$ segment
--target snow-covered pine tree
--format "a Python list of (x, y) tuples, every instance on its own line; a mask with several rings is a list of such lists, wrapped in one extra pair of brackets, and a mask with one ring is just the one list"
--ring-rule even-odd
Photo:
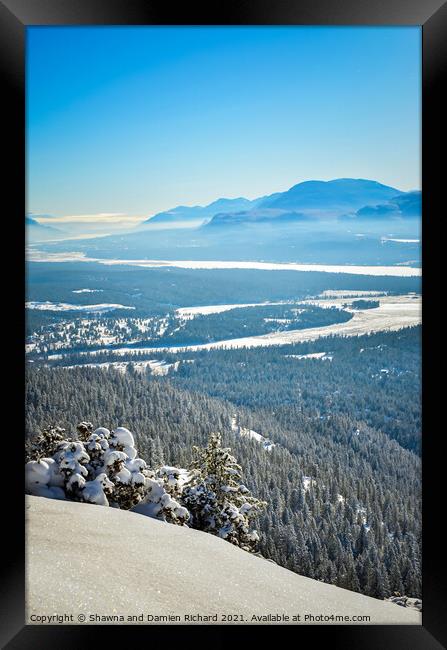
[(230, 449), (221, 447), (221, 434), (212, 432), (206, 448), (193, 447), (195, 458), (192, 464), (190, 482), (183, 490), (182, 500), (191, 514), (191, 525), (195, 528), (217, 535), (246, 550), (254, 551), (259, 538), (256, 531), (250, 529), (252, 519), (267, 505), (251, 495), (248, 489), (242, 482), (242, 471)]
[(65, 429), (57, 426), (51, 426), (44, 429), (33, 438), (27, 440), (25, 448), (26, 461), (37, 461), (42, 458), (47, 458), (52, 456), (56, 451), (58, 444), (64, 440)]
[(132, 507), (132, 511), (151, 517), (157, 518), (167, 522), (179, 525), (187, 525), (190, 518), (190, 514), (187, 508), (173, 498), (165, 488), (165, 483), (163, 479), (155, 477), (146, 479), (146, 495), (136, 506)]
[(132, 433), (126, 427), (118, 427), (110, 433), (107, 439), (108, 447), (103, 454), (102, 463), (102, 470), (114, 484), (113, 495), (111, 505), (124, 509), (129, 509), (136, 505), (144, 498), (146, 491), (146, 479), (150, 479), (152, 472), (148, 471), (146, 463), (143, 459), (137, 457), (137, 451)]
[(60, 474), (64, 477), (64, 487), (66, 492), (77, 499), (80, 493), (84, 487), (89, 474), (87, 466), (90, 458), (85, 449), (83, 443), (75, 440), (65, 440), (58, 444), (56, 454), (52, 457), (58, 465)]
[(172, 495), (180, 495), (182, 485), (187, 474), (186, 470), (166, 467), (160, 469), (158, 475), (147, 467), (146, 462), (138, 456), (132, 432), (121, 426), (111, 432), (103, 426), (94, 430), (91, 422), (81, 422), (77, 427), (77, 436), (65, 436), (65, 430), (55, 427), (45, 429), (33, 439), (28, 447), (30, 461), (25, 464), (26, 489), (29, 494), (51, 498), (66, 499), (130, 510), (141, 503), (144, 514), (181, 525), (189, 521), (189, 512), (183, 505), (175, 500)]
[(78, 437), (79, 440), (85, 442), (93, 431), (93, 424), (90, 422), (82, 421), (77, 425)]

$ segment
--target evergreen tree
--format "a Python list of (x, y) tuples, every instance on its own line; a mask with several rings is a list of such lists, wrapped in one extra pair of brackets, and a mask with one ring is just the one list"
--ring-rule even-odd
[(195, 458), (192, 464), (191, 476), (191, 483), (183, 490), (183, 501), (191, 514), (193, 527), (215, 534), (246, 550), (254, 550), (259, 537), (256, 531), (250, 529), (251, 520), (267, 505), (251, 495), (248, 489), (241, 481), (241, 467), (230, 453), (230, 449), (221, 447), (221, 435), (217, 433), (212, 433), (205, 448), (193, 447)]

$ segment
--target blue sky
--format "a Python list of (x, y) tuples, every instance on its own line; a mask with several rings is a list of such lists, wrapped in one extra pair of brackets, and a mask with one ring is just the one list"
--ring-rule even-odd
[(27, 209), (29, 213), (111, 221), (129, 217), (144, 217), (180, 204), (207, 204), (219, 196), (252, 198), (287, 188), (302, 180), (346, 177), (369, 178), (406, 190), (420, 188), (420, 29), (416, 27), (112, 27), (32, 27), (27, 29)]

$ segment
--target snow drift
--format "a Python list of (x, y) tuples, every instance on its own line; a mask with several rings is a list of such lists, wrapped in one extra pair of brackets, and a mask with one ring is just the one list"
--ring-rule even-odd
[[(233, 623), (277, 622), (258, 618), (285, 615), (291, 617), (301, 614), (301, 623), (321, 624), (320, 616), (347, 616), (351, 619), (337, 622), (355, 624), (352, 617), (369, 616), (369, 621), (362, 620), (361, 624), (422, 624), (419, 612), (300, 576), (260, 557), (255, 556), (215, 536), (187, 528), (172, 525), (131, 512), (81, 503), (26, 496), (27, 529), (26, 616), (28, 624), (50, 622), (55, 615), (61, 616), (60, 623), (120, 623), (120, 617), (135, 616), (135, 622), (185, 623), (185, 615), (217, 616), (217, 622), (222, 623), (222, 615), (239, 616)], [(313, 615), (317, 620), (304, 620), (305, 615)]]

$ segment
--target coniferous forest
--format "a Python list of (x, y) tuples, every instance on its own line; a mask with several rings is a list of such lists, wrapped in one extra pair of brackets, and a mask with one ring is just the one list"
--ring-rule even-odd
[[(211, 432), (221, 432), (224, 444), (231, 447), (242, 468), (248, 489), (269, 505), (258, 517), (259, 550), (264, 556), (297, 573), (382, 599), (397, 592), (413, 597), (421, 597), (420, 355), (420, 327), (351, 338), (335, 337), (277, 348), (204, 351), (162, 355), (166, 362), (180, 361), (165, 377), (137, 372), (131, 364), (124, 373), (112, 368), (73, 367), (69, 368), (29, 364), (26, 387), (27, 394), (26, 427), (30, 436), (53, 424), (71, 431), (79, 420), (89, 420), (96, 426), (126, 426), (134, 433), (140, 454), (152, 468), (166, 463), (184, 467), (190, 463), (193, 445), (204, 445)], [(267, 447), (252, 435), (254, 431), (272, 444)], [(325, 351), (326, 359), (303, 356)]]

